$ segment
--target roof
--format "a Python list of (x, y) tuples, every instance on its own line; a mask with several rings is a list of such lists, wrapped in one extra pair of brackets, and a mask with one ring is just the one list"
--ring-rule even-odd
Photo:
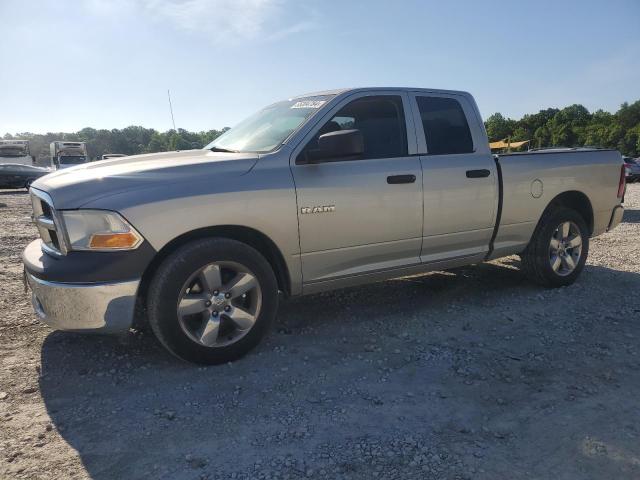
[(322, 91), (317, 91), (291, 97), (293, 99), (316, 96), (333, 95), (339, 95), (345, 93), (354, 93), (362, 91), (399, 91), (397, 92), (412, 91), (438, 93), (464, 95), (471, 95), (467, 92), (461, 91), (430, 88), (410, 87), (357, 87), (353, 88), (341, 88)]
[(15, 167), (17, 166), (22, 167), (26, 167), (39, 170), (47, 171), (50, 169), (48, 168), (35, 165), (31, 165), (16, 163), (0, 163), (0, 166), (4, 166)]

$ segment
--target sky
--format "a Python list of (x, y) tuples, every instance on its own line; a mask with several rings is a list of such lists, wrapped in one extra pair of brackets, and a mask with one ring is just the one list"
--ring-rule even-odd
[(484, 117), (497, 111), (514, 118), (546, 108), (580, 103), (591, 109), (616, 110), (622, 102), (640, 100), (640, 0), (539, 0), (531, 1), (359, 0), (93, 0), (0, 0), (0, 133), (76, 131), (85, 127), (114, 129), (136, 124), (164, 131), (173, 128), (166, 93), (170, 88), (176, 127), (197, 131), (230, 127), (266, 104), (302, 93), (341, 87), (402, 86), (465, 90), (473, 93)]

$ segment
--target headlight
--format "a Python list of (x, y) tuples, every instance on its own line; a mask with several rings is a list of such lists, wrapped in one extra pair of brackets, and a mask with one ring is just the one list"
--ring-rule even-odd
[(77, 210), (73, 211), (61, 211), (69, 244), (70, 250), (93, 250), (100, 251), (123, 250), (131, 250), (137, 248), (143, 241), (142, 237), (129, 223), (116, 212), (97, 210)]

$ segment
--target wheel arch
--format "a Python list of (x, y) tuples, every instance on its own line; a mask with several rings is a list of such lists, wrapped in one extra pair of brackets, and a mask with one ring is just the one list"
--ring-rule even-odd
[(540, 217), (539, 221), (543, 218), (545, 213), (557, 207), (565, 207), (573, 209), (583, 218), (589, 229), (589, 235), (593, 234), (594, 224), (594, 216), (592, 204), (587, 195), (579, 191), (572, 190), (560, 193), (550, 201)]
[(162, 261), (179, 248), (189, 242), (194, 240), (213, 237), (230, 239), (239, 241), (252, 247), (262, 254), (271, 266), (275, 274), (279, 289), (287, 295), (291, 295), (291, 279), (283, 254), (272, 239), (263, 233), (250, 227), (235, 225), (221, 225), (202, 228), (187, 232), (175, 238), (166, 244), (154, 257), (143, 273), (138, 291), (137, 310), (135, 325), (139, 325), (141, 321), (141, 314), (145, 307), (145, 301), (149, 285)]

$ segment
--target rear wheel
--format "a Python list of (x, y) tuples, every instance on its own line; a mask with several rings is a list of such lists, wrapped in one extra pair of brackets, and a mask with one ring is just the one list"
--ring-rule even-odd
[(232, 361), (244, 355), (262, 340), (276, 315), (278, 295), (277, 283), (272, 269), (262, 255), (254, 249), (238, 241), (227, 239), (204, 239), (186, 245), (168, 257), (159, 268), (149, 287), (148, 302), (149, 323), (161, 343), (176, 356), (187, 361), (205, 364), (217, 364)]
[(587, 258), (589, 246), (589, 232), (586, 223), (580, 214), (570, 208), (558, 207), (545, 213), (539, 223), (528, 247), (521, 255), (523, 269), (527, 277), (538, 284), (548, 287), (558, 287), (572, 284), (577, 278), (583, 269)]

